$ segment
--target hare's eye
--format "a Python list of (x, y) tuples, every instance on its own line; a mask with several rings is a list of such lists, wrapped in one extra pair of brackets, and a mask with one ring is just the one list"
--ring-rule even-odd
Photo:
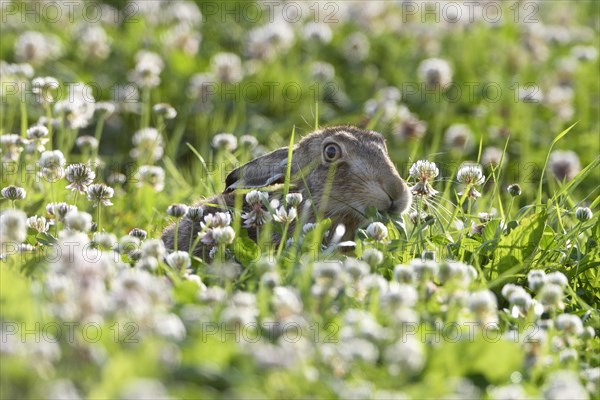
[(340, 158), (342, 153), (340, 146), (334, 143), (330, 143), (325, 146), (323, 151), (325, 160), (329, 162), (331, 162), (336, 160)]

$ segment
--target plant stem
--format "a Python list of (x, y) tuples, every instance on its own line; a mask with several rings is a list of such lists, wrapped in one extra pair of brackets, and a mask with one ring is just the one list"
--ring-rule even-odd
[(174, 250), (177, 251), (178, 249), (178, 236), (179, 224), (180, 220), (178, 218), (175, 225), (174, 240)]
[(100, 117), (96, 126), (95, 133), (95, 137), (97, 141), (97, 146), (93, 151), (93, 157), (91, 158), (95, 163), (95, 159), (96, 161), (98, 155), (100, 142), (102, 134), (104, 123), (106, 118), (103, 116), (104, 117)]

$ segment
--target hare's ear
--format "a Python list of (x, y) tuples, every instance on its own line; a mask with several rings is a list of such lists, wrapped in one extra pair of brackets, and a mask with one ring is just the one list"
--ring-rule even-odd
[(284, 147), (257, 158), (232, 171), (226, 178), (225, 182), (226, 186), (225, 193), (230, 192), (236, 189), (245, 188), (258, 188), (284, 182), (288, 156), (288, 148)]

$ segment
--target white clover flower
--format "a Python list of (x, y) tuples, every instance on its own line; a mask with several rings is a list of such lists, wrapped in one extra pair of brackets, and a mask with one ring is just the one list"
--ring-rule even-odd
[(87, 232), (91, 230), (92, 226), (92, 217), (89, 213), (80, 211), (72, 211), (67, 213), (65, 217), (65, 222), (67, 227), (72, 230), (83, 232)]
[(154, 329), (157, 334), (169, 340), (175, 341), (179, 341), (183, 340), (186, 336), (186, 331), (185, 326), (177, 314), (170, 313), (168, 314), (164, 314), (154, 317)]
[(212, 140), (212, 147), (218, 150), (234, 151), (237, 147), (237, 138), (233, 134), (227, 133), (219, 133), (214, 136)]
[(382, 223), (380, 222), (373, 222), (367, 227), (366, 232), (369, 238), (373, 239), (377, 241), (381, 241), (386, 239), (388, 235), (388, 230), (386, 226)]
[(577, 219), (581, 222), (589, 221), (593, 218), (593, 214), (590, 208), (586, 207), (578, 207), (576, 210), (575, 214)]
[(542, 270), (539, 270), (535, 269), (537, 270), (530, 270), (528, 274), (528, 285), (531, 290), (536, 291), (542, 287), (545, 282), (546, 273)]
[(215, 212), (217, 213), (207, 214), (204, 218), (202, 225), (201, 223), (202, 228), (206, 228), (223, 227), (229, 226), (231, 223), (231, 214), (224, 212)]
[(87, 24), (78, 32), (79, 46), (79, 52), (87, 59), (98, 61), (106, 59), (110, 52), (110, 39), (104, 29), (98, 24)]
[(252, 150), (253, 149), (255, 149), (258, 145), (258, 141), (255, 136), (249, 135), (241, 135), (239, 139), (239, 143), (240, 147)]
[(253, 29), (248, 32), (246, 39), (245, 51), (248, 56), (253, 59), (269, 60), (289, 49), (294, 44), (294, 31), (290, 24), (280, 18), (268, 24), (263, 25)]
[(39, 233), (43, 233), (48, 231), (49, 227), (49, 223), (47, 221), (45, 217), (36, 215), (31, 217), (27, 218), (26, 223), (27, 227), (34, 230)]
[(66, 178), (69, 183), (70, 184), (65, 187), (73, 191), (77, 191), (82, 194), (86, 191), (87, 187), (92, 183), (96, 176), (95, 172), (92, 170), (85, 164), (77, 163), (79, 164), (72, 164), (67, 167), (65, 172)]
[(473, 134), (471, 130), (467, 125), (463, 124), (453, 124), (446, 129), (444, 136), (444, 144), (450, 148), (466, 152), (469, 152), (472, 148), (474, 143)]
[(268, 198), (269, 196), (267, 192), (253, 190), (246, 194), (245, 199), (248, 204), (252, 207), (250, 211), (242, 213), (241, 217), (244, 222), (244, 226), (247, 228), (259, 226), (263, 225), (271, 220), (272, 218), (271, 214), (263, 207), (263, 204), (268, 202)]
[(297, 211), (295, 207), (292, 207), (288, 210), (285, 209), (285, 207), (281, 206), (276, 212), (273, 216), (274, 220), (280, 223), (291, 223), (297, 216)]
[(279, 319), (283, 319), (295, 314), (300, 314), (303, 310), (303, 306), (302, 301), (294, 288), (280, 286), (274, 288), (271, 300), (275, 311), (276, 317)]
[(411, 308), (418, 302), (418, 294), (416, 290), (413, 286), (396, 282), (391, 282), (387, 291), (381, 294), (382, 304), (395, 309), (408, 307)]
[(325, 44), (329, 43), (331, 41), (333, 34), (331, 28), (326, 23), (308, 22), (303, 26), (302, 30), (303, 38), (307, 41), (313, 41)]
[(302, 230), (303, 234), (307, 234), (307, 233), (316, 229), (317, 225), (318, 224), (312, 223), (307, 223), (303, 225)]
[(108, 250), (112, 249), (116, 246), (118, 242), (116, 237), (114, 234), (106, 232), (96, 232), (93, 237), (93, 242), (104, 249)]
[(286, 196), (286, 204), (291, 207), (295, 208), (299, 206), (303, 199), (302, 193), (288, 193)]
[(408, 337), (400, 339), (395, 343), (387, 347), (383, 354), (384, 359), (388, 367), (390, 374), (395, 376), (400, 375), (416, 375), (424, 368), (426, 359), (422, 344), (417, 340), (409, 336)]
[(144, 50), (140, 50), (136, 55), (136, 64), (134, 70), (130, 72), (129, 79), (137, 84), (140, 88), (151, 88), (156, 87), (161, 84), (160, 74), (164, 68), (164, 62), (158, 54)]
[(445, 60), (437, 58), (430, 58), (422, 61), (419, 65), (417, 71), (421, 81), (430, 87), (440, 87), (442, 88), (448, 85), (452, 82), (452, 77), (453, 73), (449, 63)]
[(415, 280), (413, 269), (406, 265), (399, 264), (394, 267), (394, 276), (397, 281), (401, 283), (412, 284)]
[(0, 215), (0, 242), (3, 243), (8, 242), (21, 243), (26, 239), (27, 235), (26, 231), (27, 227), (26, 223), (27, 217), (25, 213), (19, 210), (10, 209), (3, 211)]
[(201, 207), (194, 206), (196, 207), (189, 207), (187, 212), (187, 216), (193, 221), (196, 221), (203, 217), (204, 211)]
[(577, 45), (571, 48), (571, 53), (576, 60), (583, 61), (594, 61), (598, 56), (598, 49), (594, 46)]
[(112, 185), (121, 185), (127, 182), (127, 177), (126, 175), (119, 172), (112, 172), (107, 178), (107, 183), (111, 184)]
[(370, 266), (366, 262), (349, 257), (345, 260), (343, 265), (345, 270), (355, 281), (360, 279), (362, 277), (367, 275), (370, 271)]
[(480, 164), (467, 163), (461, 166), (457, 174), (457, 179), (460, 183), (474, 185), (480, 185), (484, 183), (485, 179)]
[(511, 294), (519, 290), (523, 290), (520, 286), (510, 283), (508, 283), (503, 286), (501, 290), (501, 293), (504, 298), (508, 300)]
[(146, 165), (142, 165), (139, 169), (139, 180), (137, 185), (140, 186), (147, 184), (153, 188), (157, 192), (164, 190), (165, 172), (163, 168), (156, 166)]
[(145, 230), (138, 228), (133, 228), (128, 234), (128, 235), (141, 240), (145, 240), (147, 236), (147, 232)]
[(412, 114), (404, 118), (401, 118), (399, 122), (395, 125), (394, 130), (394, 135), (402, 140), (419, 139), (423, 138), (427, 130), (427, 123), (416, 116)]
[(116, 251), (120, 254), (129, 254), (132, 252), (140, 250), (141, 241), (137, 238), (127, 235), (125, 235), (119, 239), (118, 243), (116, 247)]
[(16, 134), (5, 134), (0, 136), (0, 149), (3, 156), (2, 158), (6, 161), (18, 161), (20, 155), (23, 150), (23, 145), (24, 143), (20, 136)]
[[(533, 300), (530, 294), (526, 292), (523, 288), (519, 287), (519, 289), (514, 291), (509, 295), (508, 299), (509, 303), (512, 307), (516, 307), (520, 312), (522, 314), (526, 314), (528, 311), (534, 304)], [(513, 315), (514, 318), (514, 312)]]
[(99, 143), (97, 139), (93, 136), (87, 135), (82, 135), (84, 136), (79, 136), (76, 140), (76, 146), (80, 149), (86, 151), (94, 150), (98, 148)]
[(242, 65), (240, 57), (236, 53), (222, 52), (213, 56), (211, 60), (212, 72), (219, 80), (225, 83), (237, 83), (241, 81), (243, 77)]
[(341, 263), (331, 261), (333, 262), (319, 262), (314, 264), (313, 271), (312, 275), (315, 280), (323, 279), (330, 280), (335, 280), (342, 272)]
[(557, 271), (546, 274), (545, 277), (544, 282), (554, 284), (559, 286), (565, 289), (568, 285), (568, 278), (561, 272)]
[(34, 125), (27, 129), (26, 134), (26, 135), (29, 140), (40, 139), (44, 138), (48, 136), (49, 132), (48, 128), (42, 125)]
[(93, 118), (95, 110), (95, 100), (90, 92), (86, 90), (87, 86), (81, 82), (76, 82), (68, 86), (68, 96), (62, 100), (58, 101), (54, 107), (54, 113), (59, 116), (66, 126), (75, 130), (87, 127), (91, 122)]
[(560, 370), (551, 373), (547, 378), (543, 390), (544, 399), (552, 400), (571, 399), (589, 399), (589, 395), (581, 383), (579, 377), (572, 371), (564, 370)]
[[(481, 157), (481, 163), (485, 166), (496, 168), (500, 165), (502, 159), (504, 163), (507, 159), (507, 155), (503, 154), (503, 150), (492, 146), (493, 147), (488, 147), (483, 150)], [(503, 158), (504, 155), (504, 160)]]
[(517, 88), (516, 94), (519, 99), (520, 100), (525, 103), (541, 103), (544, 98), (544, 94), (540, 87), (536, 85), (530, 85), (526, 86), (521, 86)]
[(143, 257), (153, 257), (159, 260), (163, 258), (166, 252), (166, 250), (163, 241), (159, 239), (151, 239), (142, 243), (141, 248), (140, 247)]
[(63, 169), (66, 163), (66, 160), (63, 154), (60, 150), (55, 150), (51, 151), (45, 151), (41, 153), (40, 158), (38, 162), (41, 168), (46, 169)]
[[(211, 229), (206, 233), (210, 233), (211, 241), (219, 245), (224, 245), (231, 244), (235, 238), (235, 232), (232, 227), (228, 226), (217, 226)], [(201, 240), (204, 241), (204, 236)]]
[(170, 104), (166, 103), (159, 103), (154, 105), (152, 109), (154, 113), (168, 120), (173, 119), (177, 116), (177, 112)]
[(191, 260), (189, 256), (188, 252), (180, 251), (176, 251), (166, 256), (165, 260), (168, 265), (174, 269), (179, 271), (183, 271), (191, 266)]
[(112, 115), (116, 110), (116, 106), (113, 102), (103, 101), (101, 102), (96, 102), (95, 105), (95, 114), (98, 118), (103, 119), (105, 119)]
[(559, 361), (561, 364), (565, 364), (573, 361), (577, 361), (578, 357), (578, 354), (576, 350), (571, 348), (567, 348), (559, 352)]
[(37, 77), (32, 80), (32, 92), (37, 95), (36, 100), (39, 104), (51, 103), (55, 101), (52, 91), (58, 89), (59, 83), (56, 78), (48, 76), (49, 77)]
[(556, 179), (559, 181), (570, 181), (581, 171), (581, 164), (578, 155), (572, 151), (555, 150), (550, 153), (548, 164), (548, 168)]
[(31, 63), (35, 66), (42, 65), (48, 60), (56, 59), (61, 53), (60, 40), (54, 35), (33, 31), (25, 31), (14, 41), (14, 52), (15, 56), (18, 61)]
[(577, 315), (569, 314), (559, 314), (556, 319), (556, 325), (557, 329), (564, 332), (569, 335), (575, 336), (579, 336), (584, 333), (584, 329), (583, 324), (581, 320)]
[(412, 271), (414, 276), (418, 282), (423, 283), (431, 280), (437, 275), (439, 268), (439, 264), (432, 260), (424, 260), (417, 258), (409, 262), (409, 267)]
[(178, 24), (173, 26), (162, 35), (162, 40), (166, 48), (178, 49), (190, 56), (194, 56), (198, 53), (199, 47), (203, 36), (191, 26), (183, 24)]
[[(485, 182), (485, 177), (483, 174), (482, 168), (479, 164), (471, 163), (464, 163), (459, 169), (457, 175), (457, 180), (461, 183), (467, 186), (469, 190), (467, 196), (471, 198), (477, 198), (481, 196), (481, 194), (474, 187), (481, 185)], [(459, 192), (459, 195), (462, 196), (464, 192)]]
[(495, 296), (492, 291), (486, 290), (481, 290), (470, 294), (468, 304), (472, 312), (477, 313), (495, 312), (497, 309), (497, 301)]
[(417, 180), (422, 182), (426, 182), (431, 180), (435, 178), (439, 175), (439, 170), (434, 162), (431, 162), (427, 160), (419, 160), (411, 166), (409, 172), (410, 176)]
[(266, 192), (259, 191), (255, 190), (251, 190), (253, 191), (248, 192), (245, 197), (246, 202), (251, 205), (258, 204), (262, 205), (263, 204), (267, 202), (268, 202), (269, 194)]
[(49, 203), (46, 207), (47, 213), (55, 217), (56, 220), (60, 221), (64, 221), (66, 214), (72, 211), (77, 211), (77, 207), (73, 205), (70, 205), (64, 202), (59, 203)]
[(280, 278), (279, 274), (275, 271), (266, 271), (261, 277), (260, 281), (262, 286), (272, 289), (279, 285), (280, 283)]
[(154, 128), (143, 128), (135, 133), (133, 136), (132, 141), (135, 147), (131, 150), (130, 154), (133, 158), (145, 161), (158, 161), (164, 155), (164, 144), (162, 136), (158, 130)]
[(313, 80), (320, 82), (328, 82), (332, 81), (335, 77), (335, 70), (334, 66), (329, 63), (317, 61), (310, 64), (310, 75)]
[(384, 256), (382, 252), (376, 249), (370, 248), (368, 249), (367, 249), (363, 252), (362, 259), (373, 268), (379, 265), (383, 262), (384, 258)]
[(342, 358), (350, 362), (357, 361), (361, 361), (364, 363), (368, 363), (372, 364), (376, 363), (379, 358), (379, 350), (375, 344), (363, 338), (351, 337), (338, 343), (338, 352)]
[(174, 205), (170, 205), (167, 209), (167, 214), (175, 218), (181, 218), (186, 215), (189, 209), (188, 205), (182, 204), (172, 204)]
[(370, 44), (369, 40), (366, 35), (361, 32), (356, 32), (349, 35), (346, 39), (343, 46), (343, 51), (346, 58), (348, 60), (351, 62), (360, 62), (366, 59), (368, 56), (370, 48)]
[(1, 194), (3, 198), (10, 200), (16, 200), (25, 199), (26, 195), (26, 192), (24, 188), (12, 185), (4, 188), (0, 191)]
[(465, 288), (476, 278), (477, 274), (475, 270), (472, 266), (456, 261), (445, 261), (440, 263), (437, 275), (440, 283), (445, 284), (453, 283), (463, 288)]
[(431, 185), (429, 182), (434, 179), (439, 175), (439, 170), (435, 163), (425, 160), (419, 160), (412, 165), (409, 171), (410, 176), (417, 180), (417, 182), (411, 189), (412, 192), (417, 195), (429, 197), (433, 196), (438, 193)]
[(545, 283), (541, 288), (537, 296), (539, 300), (546, 310), (551, 310), (556, 309), (560, 310), (564, 309), (563, 297), (564, 295), (562, 287), (558, 285), (550, 283)]
[(86, 190), (87, 195), (87, 199), (92, 202), (95, 208), (101, 204), (107, 206), (112, 206), (113, 204), (110, 200), (114, 194), (114, 190), (111, 188), (103, 184), (91, 184)]

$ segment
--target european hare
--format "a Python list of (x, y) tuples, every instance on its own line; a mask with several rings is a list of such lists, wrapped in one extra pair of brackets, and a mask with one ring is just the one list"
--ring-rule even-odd
[[(352, 240), (358, 227), (366, 221), (365, 212), (370, 205), (382, 212), (401, 214), (411, 205), (411, 193), (389, 158), (383, 137), (378, 133), (349, 126), (335, 126), (316, 131), (303, 138), (293, 148), (291, 167), (290, 191), (302, 193), (303, 201), (298, 207), (300, 214), (305, 213), (305, 222), (314, 222), (316, 214), (332, 220), (332, 226), (343, 224), (346, 229), (342, 240)], [(235, 209), (235, 190), (261, 188), (284, 183), (288, 158), (288, 147), (284, 147), (257, 158), (234, 170), (226, 178), (226, 188), (223, 193), (204, 200), (197, 205), (202, 208), (204, 215)], [(188, 250), (191, 240), (190, 235), (196, 235), (201, 231), (200, 220), (192, 220), (188, 215), (179, 222), (177, 237), (179, 250)], [(174, 249), (175, 229), (174, 224), (165, 229), (162, 237), (168, 249)], [(193, 253), (203, 255), (202, 242)], [(313, 202), (311, 207), (302, 207), (309, 199)], [(243, 211), (249, 211), (250, 207), (244, 200)], [(249, 230), (252, 238), (256, 231)]]

